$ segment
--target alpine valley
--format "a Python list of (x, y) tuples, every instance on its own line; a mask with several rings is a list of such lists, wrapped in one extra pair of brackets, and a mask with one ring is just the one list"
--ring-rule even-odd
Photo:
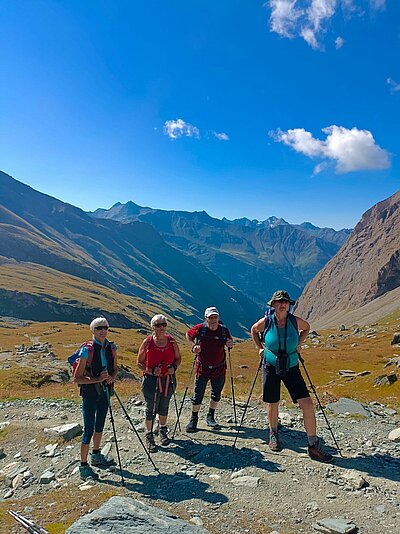
[(131, 202), (115, 205), (109, 210), (99, 209), (91, 214), (35, 190), (0, 171), (0, 315), (43, 321), (50, 320), (87, 322), (98, 313), (104, 313), (116, 327), (145, 327), (151, 316), (161, 310), (171, 317), (173, 329), (178, 330), (182, 323), (191, 323), (201, 318), (204, 308), (210, 305), (219, 306), (223, 320), (229, 324), (234, 335), (244, 337), (253, 321), (262, 314), (267, 297), (276, 289), (285, 288), (297, 299), (303, 288), (338, 251), (348, 238), (350, 230), (335, 231), (329, 228), (318, 228), (309, 223), (294, 225), (272, 216), (263, 221), (215, 219), (204, 212), (166, 211), (141, 207)]

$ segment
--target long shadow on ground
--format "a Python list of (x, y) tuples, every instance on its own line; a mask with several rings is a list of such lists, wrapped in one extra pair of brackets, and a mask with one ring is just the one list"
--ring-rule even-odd
[(212, 443), (205, 445), (198, 442), (186, 440), (174, 440), (175, 447), (171, 449), (171, 453), (176, 455), (183, 459), (191, 462), (194, 464), (200, 463), (213, 468), (229, 470), (240, 469), (247, 467), (254, 467), (273, 472), (280, 471), (280, 465), (267, 459), (259, 451), (244, 447), (233, 450), (231, 444)]
[[(199, 499), (208, 503), (224, 503), (228, 501), (227, 496), (221, 493), (207, 490), (211, 485), (186, 475), (185, 473), (144, 475), (133, 473), (123, 469), (123, 474), (125, 481), (125, 488), (130, 491), (138, 493), (146, 497), (154, 499), (161, 499), (166, 501), (175, 503), (194, 498)], [(112, 486), (121, 487), (120, 481), (116, 481), (109, 479), (101, 479), (100, 483)]]
[(340, 467), (347, 469), (352, 469), (367, 473), (372, 476), (383, 478), (398, 482), (400, 481), (400, 459), (386, 454), (381, 454), (379, 455), (369, 456), (365, 455), (354, 458), (346, 458), (336, 457), (334, 465)]

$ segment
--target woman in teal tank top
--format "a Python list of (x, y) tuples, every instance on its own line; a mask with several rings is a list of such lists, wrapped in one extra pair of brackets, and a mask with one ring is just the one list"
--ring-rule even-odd
[[(264, 317), (255, 323), (251, 329), (251, 334), (259, 353), (263, 358), (263, 399), (267, 404), (267, 413), (269, 425), (269, 446), (272, 451), (281, 451), (281, 445), (278, 435), (278, 419), (281, 381), (284, 383), (294, 403), (298, 403), (303, 413), (303, 419), (308, 441), (308, 452), (311, 459), (330, 463), (332, 456), (323, 449), (316, 433), (316, 424), (315, 409), (299, 367), (299, 357), (298, 350), (309, 334), (310, 326), (308, 322), (289, 313), (290, 306), (295, 303), (286, 291), (280, 290), (274, 293), (268, 303), (273, 309), (273, 313)], [(263, 347), (260, 336), (266, 329)]]

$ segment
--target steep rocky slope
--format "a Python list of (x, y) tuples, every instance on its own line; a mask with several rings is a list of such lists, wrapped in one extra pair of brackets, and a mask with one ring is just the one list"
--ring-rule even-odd
[[(317, 321), (320, 326), (332, 324), (333, 317), (340, 322), (340, 315), (353, 311), (352, 318), (357, 319), (356, 310), (392, 291), (400, 309), (400, 302), (396, 290), (400, 285), (400, 190), (387, 199), (376, 204), (364, 214), (352, 233), (349, 239), (342, 248), (313, 279), (305, 288), (298, 303), (297, 313), (311, 321)], [(382, 317), (389, 312), (383, 303), (381, 312), (376, 318)]]

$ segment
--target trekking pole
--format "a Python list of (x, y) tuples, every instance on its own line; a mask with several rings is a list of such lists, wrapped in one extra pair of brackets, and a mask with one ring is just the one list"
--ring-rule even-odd
[(261, 353), (261, 355), (259, 365), (248, 397), (245, 407), (237, 432), (234, 442), (232, 446), (232, 450), (236, 449), (235, 448), (236, 442), (246, 414), (253, 390), (258, 377), (259, 372), (262, 365), (264, 354), (265, 353)]
[(34, 522), (23, 516), (17, 512), (10, 510), (7, 512), (19, 523), (30, 533), (35, 534), (49, 534), (48, 531), (41, 527), (37, 524)]
[(173, 389), (173, 393), (175, 408), (177, 419), (179, 432), (181, 432), (181, 427), (178, 416), (178, 409), (176, 395), (176, 389), (177, 385), (176, 376), (175, 374), (171, 376), (171, 378)]
[(188, 380), (186, 385), (183, 398), (180, 407), (177, 417), (177, 419), (172, 436), (172, 439), (174, 439), (175, 434), (177, 427), (179, 423), (180, 417), (183, 407), (186, 396), (191, 379), (191, 378), (193, 371), (197, 358), (197, 353), (195, 353), (195, 354), (192, 365)]
[(136, 435), (146, 454), (149, 460), (157, 472), (160, 473), (159, 469), (156, 466), (148, 451), (130, 417), (126, 409), (118, 395), (115, 389), (114, 390), (114, 394), (121, 407), (126, 418), (130, 424), (132, 429)]
[(234, 415), (235, 427), (237, 424), (236, 404), (235, 401), (234, 384), (233, 377), (231, 359), (231, 349), (232, 348), (228, 347), (228, 356), (230, 371), (231, 383), (232, 399)]
[[(154, 396), (153, 403), (153, 417), (151, 427), (151, 433), (153, 433), (154, 423), (157, 413), (157, 400), (158, 388), (160, 377), (160, 375), (156, 376), (153, 370), (153, 375), (156, 379)], [(156, 367), (160, 369), (161, 369), (163, 363), (163, 359)]]
[(103, 387), (106, 392), (108, 401), (108, 405), (109, 409), (110, 419), (112, 426), (114, 438), (116, 449), (119, 466), (121, 479), (121, 484), (125, 486), (125, 481), (123, 475), (119, 449), (116, 432), (114, 420), (113, 413), (111, 405), (110, 392), (110, 385), (103, 384)]
[(306, 368), (304, 360), (300, 354), (301, 353), (298, 353), (299, 359), (301, 362), (307, 377), (309, 381), (310, 386), (316, 398), (323, 415), (325, 419), (326, 423), (334, 442), (339, 453), (342, 458), (343, 456), (341, 450), (338, 444), (331, 427), (328, 420), (324, 409), (320, 401), (315, 388), (312, 382), (309, 374)]

